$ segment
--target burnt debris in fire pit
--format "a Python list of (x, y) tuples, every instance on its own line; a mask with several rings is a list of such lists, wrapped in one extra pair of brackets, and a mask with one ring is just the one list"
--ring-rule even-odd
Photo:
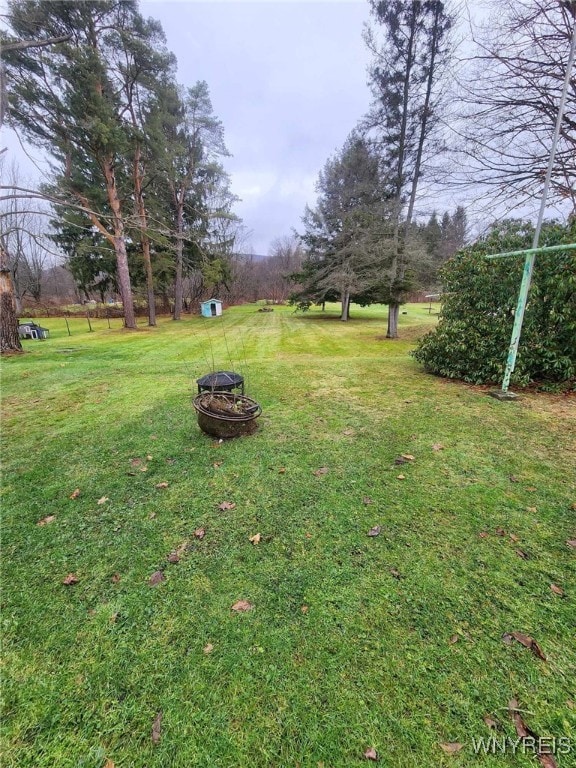
[(256, 419), (262, 412), (259, 403), (246, 396), (223, 391), (203, 391), (194, 400), (194, 407), (197, 412), (199, 428), (207, 434), (221, 438), (227, 438), (251, 434), (256, 430)]

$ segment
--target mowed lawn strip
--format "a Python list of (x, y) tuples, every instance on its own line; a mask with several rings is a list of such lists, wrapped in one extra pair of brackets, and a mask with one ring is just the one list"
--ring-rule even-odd
[[(559, 766), (576, 765), (576, 641), (576, 550), (566, 542), (576, 539), (576, 418), (574, 396), (529, 394), (515, 404), (488, 399), (485, 389), (428, 377), (408, 355), (416, 338), (436, 324), (426, 305), (409, 305), (401, 317), (401, 340), (385, 341), (385, 310), (353, 307), (351, 322), (340, 323), (334, 307), (300, 314), (285, 306), (260, 314), (256, 304), (228, 309), (220, 319), (161, 320), (158, 327), (130, 332), (93, 320), (93, 334), (81, 320), (70, 321), (71, 337), (62, 319), (42, 320), (52, 333), (46, 342), (25, 342), (27, 355), (2, 360), (3, 420), (3, 765), (12, 768), (135, 766), (153, 768), (365, 765), (365, 750), (375, 749), (383, 766), (405, 767), (535, 765), (530, 754), (474, 754), (472, 739), (518, 737), (507, 705), (516, 697), (527, 725), (538, 737), (572, 738), (572, 754), (557, 756)], [(220, 443), (200, 433), (191, 404), (198, 376), (222, 368), (244, 374), (247, 393), (263, 405), (256, 435)], [(535, 640), (546, 659), (510, 636), (515, 631)]]

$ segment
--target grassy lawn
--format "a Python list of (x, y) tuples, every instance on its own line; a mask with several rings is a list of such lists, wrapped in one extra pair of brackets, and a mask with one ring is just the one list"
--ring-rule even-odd
[[(371, 747), (390, 768), (454, 766), (537, 766), (530, 754), (474, 755), (472, 738), (517, 736), (507, 705), (515, 696), (525, 722), (539, 737), (571, 737), (572, 753), (556, 757), (559, 767), (576, 766), (576, 552), (566, 541), (576, 539), (576, 411), (574, 397), (529, 394), (516, 403), (498, 403), (478, 388), (428, 377), (408, 355), (416, 337), (437, 321), (425, 305), (409, 305), (401, 320), (401, 341), (385, 341), (384, 310), (354, 308), (351, 323), (339, 323), (334, 311), (294, 314), (289, 307), (262, 314), (250, 305), (230, 309), (219, 319), (161, 320), (158, 329), (126, 332), (103, 321), (72, 320), (70, 337), (63, 320), (40, 321), (52, 331), (47, 342), (25, 342), (28, 354), (3, 360), (3, 763), (4, 768), (182, 768), (349, 767), (369, 764), (362, 754)], [(214, 369), (234, 369), (245, 375), (247, 392), (264, 407), (257, 435), (219, 444), (199, 431), (191, 404), (196, 378)], [(547, 661), (519, 642), (501, 637), (514, 631), (533, 637)], [(252, 604), (248, 612), (230, 610), (238, 600)], [(457, 742), (464, 746), (450, 755), (441, 746)], [(149, 578), (159, 570), (165, 579), (152, 586)], [(171, 551), (180, 551), (178, 563), (168, 562)], [(395, 464), (401, 453), (415, 458)], [(62, 584), (70, 573), (78, 582)]]

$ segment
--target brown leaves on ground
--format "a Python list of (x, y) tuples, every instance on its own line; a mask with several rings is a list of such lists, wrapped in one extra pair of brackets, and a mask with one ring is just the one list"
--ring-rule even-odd
[(405, 475), (401, 474), (400, 473), (397, 477), (397, 479), (402, 480), (406, 480)]
[(555, 594), (559, 596), (564, 596), (564, 590), (560, 587), (553, 583), (551, 584), (550, 585), (550, 590)]
[(105, 762), (104, 768), (115, 768), (115, 764), (111, 759), (107, 759), (106, 764)]
[(513, 632), (511, 633), (505, 633), (502, 635), (502, 639), (507, 645), (511, 645), (513, 640), (515, 640), (525, 647), (529, 649), (539, 658), (544, 661), (548, 660), (544, 654), (536, 641), (526, 634), (519, 632)]
[(80, 495), (81, 493), (80, 488), (76, 488), (70, 495), (69, 499), (77, 499)]
[(317, 477), (319, 477), (328, 473), (329, 469), (328, 467), (324, 466), (323, 466), (313, 472), (313, 474)]
[(217, 505), (219, 510), (223, 511), (232, 510), (236, 508), (236, 504), (232, 502), (226, 501), (224, 501)]
[(214, 649), (214, 645), (210, 643), (208, 643), (203, 649), (203, 653), (207, 655), (209, 655)]
[(459, 641), (459, 635), (457, 634), (453, 634), (449, 639), (449, 644), (454, 644)]
[(567, 546), (571, 548), (576, 548), (576, 539), (570, 539), (566, 541)]
[(377, 525), (376, 525), (369, 530), (367, 534), (370, 537), (374, 537), (378, 536), (381, 532), (381, 526)]
[(252, 610), (254, 606), (246, 600), (238, 600), (235, 604), (231, 606), (231, 610), (238, 612), (246, 612)]
[(190, 546), (189, 541), (185, 540), (174, 550), (170, 552), (167, 558), (169, 562), (174, 564), (179, 562), (180, 559), (185, 553)]
[(377, 752), (375, 748), (371, 747), (367, 748), (363, 754), (363, 757), (368, 760), (374, 761), (378, 761), (379, 757)]
[(106, 496), (102, 496), (97, 502), (98, 505), (101, 505), (109, 501), (109, 498)]
[(306, 614), (307, 614), (309, 610), (309, 606), (305, 605), (302, 605), (300, 611), (301, 609), (301, 613)]
[[(542, 751), (541, 742), (538, 736), (527, 726), (522, 717), (521, 713), (522, 711), (519, 706), (518, 700), (514, 698), (509, 701), (508, 708), (514, 724), (517, 736), (521, 739), (530, 740), (524, 742), (526, 750), (530, 746), (533, 750), (543, 768), (557, 768), (557, 764), (552, 754)], [(540, 746), (537, 752), (536, 745)]]
[(162, 571), (158, 570), (153, 573), (149, 579), (149, 586), (155, 586), (164, 581), (165, 581), (166, 577)]
[(391, 568), (390, 571), (391, 574), (394, 578), (399, 579), (403, 578), (400, 572), (396, 569), (395, 568)]
[(112, 583), (119, 583), (121, 579), (121, 578), (120, 574), (116, 573), (114, 573), (111, 578)]
[(343, 430), (342, 434), (346, 436), (352, 436), (355, 434), (355, 430), (352, 428), (347, 428)]
[(496, 730), (498, 727), (498, 723), (491, 717), (487, 715), (483, 718), (484, 722), (488, 728)]
[(37, 524), (39, 526), (43, 526), (51, 523), (56, 519), (56, 515), (49, 515), (44, 518), (38, 521)]
[(438, 451), (444, 450), (444, 445), (440, 443), (436, 443), (432, 445), (432, 450), (437, 452)]
[(135, 457), (130, 459), (130, 463), (132, 467), (138, 467), (142, 465), (142, 460), (139, 458)]
[(367, 496), (364, 496), (362, 502), (366, 505), (374, 504), (374, 503), (373, 499)]
[(440, 747), (445, 753), (450, 755), (455, 754), (461, 751), (464, 745), (458, 742), (450, 742), (448, 743), (440, 743)]
[(249, 536), (249, 541), (254, 545), (255, 545), (259, 544), (262, 538), (261, 534), (260, 533), (256, 533), (256, 534), (250, 537)]
[(199, 541), (203, 539), (206, 533), (205, 528), (199, 528), (194, 531), (194, 537), (199, 539)]
[(160, 740), (161, 732), (161, 724), (163, 715), (162, 711), (159, 711), (156, 716), (153, 722), (152, 729), (151, 737), (154, 744), (158, 744)]
[(156, 490), (157, 489), (165, 489), (169, 487), (169, 483), (167, 482), (161, 482), (155, 485)]
[(223, 464), (223, 460), (220, 460), (215, 462), (214, 461), (213, 466), (216, 470), (217, 469)]
[(70, 573), (63, 579), (62, 584), (67, 585), (67, 586), (75, 584), (79, 582), (79, 578), (73, 573)]
[(516, 549), (515, 552), (520, 558), (526, 560), (530, 559), (530, 555), (526, 552), (525, 551), (520, 549)]
[(394, 461), (395, 465), (401, 465), (414, 461), (415, 457), (413, 455), (409, 454), (403, 454), (397, 457), (396, 457)]

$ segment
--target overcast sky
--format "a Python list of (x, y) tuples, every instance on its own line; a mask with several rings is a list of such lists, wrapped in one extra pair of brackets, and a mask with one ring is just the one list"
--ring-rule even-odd
[(314, 183), (327, 158), (340, 147), (368, 106), (369, 94), (366, 82), (367, 52), (362, 41), (363, 22), (369, 17), (367, 0), (327, 1), (239, 1), (147, 0), (141, 3), (141, 12), (162, 22), (169, 47), (178, 58), (178, 79), (186, 87), (201, 79), (209, 84), (214, 110), (224, 126), (227, 145), (232, 155), (225, 164), (232, 177), (232, 191), (242, 199), (235, 209), (250, 232), (249, 242), (255, 253), (267, 254), (271, 241), (299, 227), (305, 204), (315, 202)]
[[(233, 192), (241, 198), (235, 209), (250, 233), (243, 250), (266, 255), (273, 240), (299, 228), (306, 203), (315, 204), (315, 181), (327, 158), (340, 148), (369, 105), (366, 71), (369, 58), (362, 39), (363, 24), (369, 17), (368, 0), (258, 0), (140, 0), (141, 12), (162, 22), (168, 45), (178, 59), (178, 82), (191, 87), (198, 79), (208, 82), (214, 111), (223, 123), (227, 145), (232, 157), (225, 160), (225, 167), (231, 175)], [(7, 132), (3, 144), (9, 145), (11, 158), (16, 158), (26, 174), (36, 173), (33, 167), (16, 149), (15, 139)]]

